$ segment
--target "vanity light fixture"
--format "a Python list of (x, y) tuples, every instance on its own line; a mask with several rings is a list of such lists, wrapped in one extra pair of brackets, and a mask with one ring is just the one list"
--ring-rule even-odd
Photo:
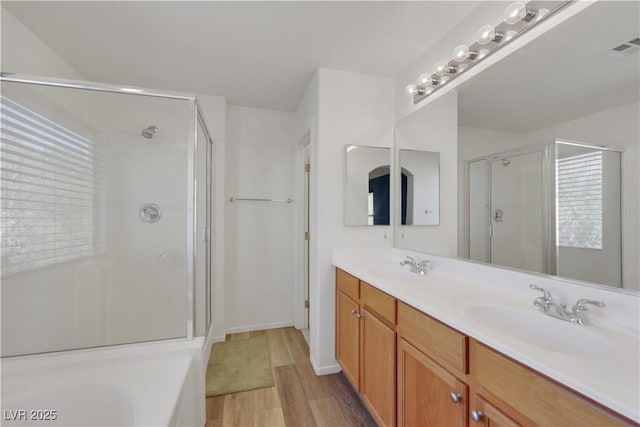
[(503, 19), (505, 23), (512, 25), (516, 23), (521, 20), (527, 22), (529, 22), (536, 16), (537, 10), (532, 9), (528, 9), (525, 3), (520, 1), (516, 1), (507, 6), (504, 11), (504, 17)]
[(471, 51), (467, 45), (461, 44), (456, 47), (453, 51), (453, 60), (458, 63), (463, 63), (467, 59), (474, 60), (477, 56), (477, 51)]
[(424, 73), (419, 76), (417, 84), (410, 84), (405, 87), (405, 91), (413, 100), (415, 105), (437, 90), (485, 58), (506, 45), (519, 36), (573, 2), (572, 0), (532, 0), (528, 2), (516, 1), (510, 4), (504, 11), (502, 21), (497, 25), (483, 25), (477, 33), (475, 42), (470, 45), (460, 44), (452, 51), (452, 59), (440, 61), (435, 65), (435, 71)]
[(496, 31), (495, 27), (492, 25), (485, 25), (478, 30), (477, 37), (477, 43), (481, 45), (485, 45), (492, 42), (499, 42), (504, 38), (504, 33)]

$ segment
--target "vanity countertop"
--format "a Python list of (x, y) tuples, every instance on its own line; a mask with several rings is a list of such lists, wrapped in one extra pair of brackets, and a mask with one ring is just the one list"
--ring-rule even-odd
[[(635, 421), (640, 423), (640, 345), (639, 329), (640, 297), (633, 294), (606, 290), (599, 287), (581, 285), (553, 278), (496, 268), (491, 266), (397, 249), (381, 248), (377, 249), (335, 249), (332, 264), (343, 270), (477, 340), (577, 391), (611, 409)], [(587, 327), (554, 318), (538, 311), (532, 304), (533, 300), (543, 294), (528, 287), (530, 283), (546, 288), (559, 300), (571, 305), (581, 297), (604, 301), (607, 307), (590, 309), (593, 324)], [(412, 272), (399, 264), (406, 256), (433, 261), (433, 270), (423, 276)]]

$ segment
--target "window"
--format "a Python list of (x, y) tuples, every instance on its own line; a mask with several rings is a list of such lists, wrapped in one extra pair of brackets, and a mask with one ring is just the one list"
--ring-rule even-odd
[(2, 182), (0, 190), (1, 216), (1, 238), (2, 276), (62, 262), (79, 259), (103, 252), (105, 243), (103, 217), (104, 200), (99, 195), (104, 193), (104, 151), (100, 149), (90, 140), (13, 101), (5, 96), (0, 96), (1, 123), (0, 175)]
[(602, 249), (602, 202), (603, 198), (602, 151), (598, 150), (577, 154), (571, 154), (557, 159), (557, 212), (558, 246), (597, 249)]

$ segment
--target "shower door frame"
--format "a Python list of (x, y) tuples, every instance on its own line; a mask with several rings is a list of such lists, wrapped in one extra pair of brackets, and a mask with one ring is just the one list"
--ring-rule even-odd
[[(542, 158), (542, 242), (542, 261), (543, 269), (542, 274), (555, 275), (557, 270), (556, 257), (556, 245), (555, 198), (555, 140), (553, 143), (537, 144), (517, 149), (504, 151), (466, 160), (464, 173), (465, 179), (465, 236), (465, 251), (469, 257), (471, 244), (470, 221), (471, 214), (469, 179), (470, 164), (479, 161), (485, 161), (489, 165), (495, 161), (500, 161), (518, 156), (542, 152)], [(491, 207), (492, 193), (492, 177), (491, 168), (488, 167), (485, 175), (487, 187), (487, 204)], [(492, 217), (490, 213), (486, 226), (488, 233), (492, 224)], [(489, 254), (491, 254), (492, 239), (488, 238), (488, 244)], [(497, 265), (504, 268), (511, 268), (504, 266)]]
[[(207, 230), (203, 230), (203, 238), (208, 239), (206, 259), (205, 284), (205, 317), (205, 339), (208, 334), (211, 324), (211, 237), (212, 211), (211, 207), (212, 163), (212, 140), (196, 95), (174, 91), (157, 90), (129, 85), (119, 85), (96, 82), (64, 79), (15, 73), (0, 72), (0, 82), (29, 84), (62, 88), (153, 97), (186, 101), (189, 112), (189, 131), (187, 143), (187, 212), (191, 209), (193, 215), (187, 215), (187, 258), (191, 262), (187, 262), (186, 299), (187, 313), (185, 325), (185, 337), (138, 341), (129, 343), (101, 345), (87, 348), (135, 344), (143, 342), (170, 341), (177, 341), (195, 338), (196, 311), (195, 306), (195, 291), (196, 285), (195, 271), (196, 263), (195, 248), (197, 236), (196, 223), (196, 177), (195, 173), (196, 157), (196, 139), (198, 126), (201, 122), (208, 144), (207, 151), (206, 192)], [(81, 350), (86, 348), (72, 348), (58, 351), (68, 351)]]

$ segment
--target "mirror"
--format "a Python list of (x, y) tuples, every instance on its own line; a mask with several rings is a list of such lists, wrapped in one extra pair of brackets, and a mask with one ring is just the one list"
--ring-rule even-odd
[(438, 225), (440, 221), (440, 181), (440, 155), (436, 152), (400, 149), (399, 154), (400, 209), (400, 225)]
[(383, 225), (390, 225), (390, 148), (372, 147), (352, 145), (347, 145), (345, 149), (346, 167), (345, 200), (345, 225), (350, 226)]
[[(590, 5), (572, 17), (457, 87), (451, 96), (457, 96), (458, 218), (457, 251), (459, 257), (491, 263), (495, 265), (635, 291), (640, 287), (639, 252), (640, 112), (640, 49), (638, 45), (640, 2), (599, 2)], [(438, 99), (398, 123), (415, 122), (418, 114), (433, 116), (441, 113)], [(497, 240), (511, 234), (510, 240), (501, 247)], [(424, 123), (423, 133), (431, 129)], [(575, 172), (582, 168), (583, 178)], [(456, 240), (452, 231), (449, 241)], [(442, 174), (448, 173), (443, 165)]]
[(638, 44), (629, 43), (640, 34), (638, 2), (597, 2), (458, 87), (459, 125), (458, 150), (460, 173), (459, 191), (464, 194), (459, 216), (461, 240), (458, 250), (460, 256), (498, 265), (589, 282), (638, 290), (638, 177), (640, 65)]

